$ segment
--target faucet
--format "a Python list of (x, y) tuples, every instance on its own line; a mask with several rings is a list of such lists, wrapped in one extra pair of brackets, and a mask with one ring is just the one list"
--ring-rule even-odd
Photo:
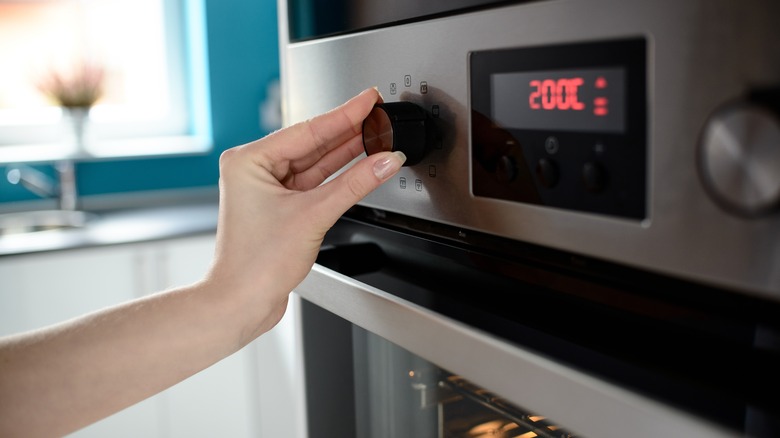
[(20, 184), (32, 192), (44, 198), (56, 198), (58, 202), (58, 208), (61, 210), (75, 210), (77, 205), (77, 197), (75, 173), (75, 166), (73, 160), (61, 160), (54, 163), (54, 166), (57, 173), (57, 180), (55, 181), (46, 174), (26, 165), (17, 165), (10, 168), (6, 174), (7, 180), (12, 184)]

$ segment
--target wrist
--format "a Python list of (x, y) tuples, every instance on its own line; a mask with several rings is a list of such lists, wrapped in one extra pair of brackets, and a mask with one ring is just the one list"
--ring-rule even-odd
[(261, 275), (254, 275), (248, 278), (240, 274), (221, 273), (212, 269), (206, 277), (194, 286), (201, 293), (206, 295), (213, 310), (220, 313), (220, 318), (226, 326), (231, 328), (238, 350), (262, 334), (274, 327), (279, 321), (285, 312), (288, 293), (275, 293), (273, 284), (266, 271)]

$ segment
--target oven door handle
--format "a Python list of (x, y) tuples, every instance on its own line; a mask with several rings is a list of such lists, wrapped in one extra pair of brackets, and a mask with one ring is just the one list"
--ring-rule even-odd
[[(568, 429), (587, 436), (607, 438), (611, 437), (654, 438), (660, 436), (683, 436), (690, 438), (738, 437), (733, 432), (693, 415), (680, 411), (553, 361), (545, 357), (361, 282), (315, 263), (310, 273), (294, 291), (297, 295), (369, 331), (374, 333), (451, 372), (467, 377), (471, 381), (530, 411), (541, 412)], [(508, 380), (504, 376), (516, 376)]]
[(378, 244), (370, 242), (364, 242), (344, 245), (333, 245), (323, 246), (319, 252), (315, 263), (341, 273), (348, 276), (354, 276), (380, 270), (387, 260), (387, 256)]

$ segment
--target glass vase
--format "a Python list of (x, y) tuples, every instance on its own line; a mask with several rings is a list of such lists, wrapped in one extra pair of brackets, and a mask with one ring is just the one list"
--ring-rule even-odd
[(64, 109), (64, 116), (67, 134), (66, 139), (66, 146), (69, 149), (70, 155), (77, 156), (88, 155), (90, 139), (89, 130), (89, 119), (90, 107), (68, 107)]

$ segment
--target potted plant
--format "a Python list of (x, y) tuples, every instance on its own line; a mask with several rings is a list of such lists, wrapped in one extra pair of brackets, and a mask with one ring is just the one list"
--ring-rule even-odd
[(52, 69), (40, 79), (37, 85), (40, 90), (63, 109), (63, 114), (67, 119), (72, 130), (73, 140), (76, 153), (85, 152), (85, 132), (89, 118), (90, 110), (103, 95), (104, 75), (104, 70), (102, 66), (94, 62), (80, 61), (72, 69)]

